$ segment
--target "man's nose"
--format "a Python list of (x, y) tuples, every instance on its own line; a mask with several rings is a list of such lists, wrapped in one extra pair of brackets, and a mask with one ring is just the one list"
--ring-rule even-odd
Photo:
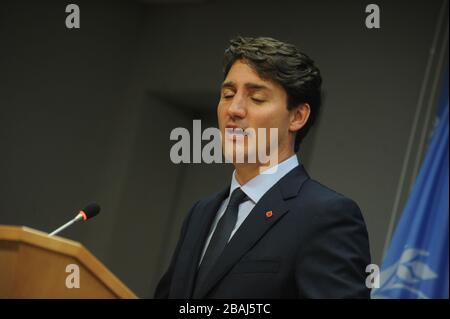
[(244, 99), (241, 97), (235, 96), (235, 97), (230, 105), (228, 109), (228, 113), (231, 118), (237, 117), (241, 118), (245, 117), (246, 113), (246, 107)]

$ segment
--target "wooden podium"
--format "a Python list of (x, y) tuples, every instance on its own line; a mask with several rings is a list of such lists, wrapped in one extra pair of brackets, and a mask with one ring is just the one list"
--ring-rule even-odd
[[(0, 225), (0, 298), (137, 298), (135, 294), (130, 290), (84, 247), (80, 243), (56, 236), (50, 237), (46, 233), (25, 227)], [(74, 282), (79, 282), (79, 288), (74, 287)], [(73, 280), (76, 274), (79, 281)]]

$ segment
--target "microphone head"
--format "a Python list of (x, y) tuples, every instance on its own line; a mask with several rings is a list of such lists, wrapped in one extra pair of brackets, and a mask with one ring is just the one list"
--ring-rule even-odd
[(97, 215), (100, 211), (100, 207), (99, 205), (95, 203), (91, 203), (81, 210), (80, 213), (82, 216), (84, 221), (85, 221)]

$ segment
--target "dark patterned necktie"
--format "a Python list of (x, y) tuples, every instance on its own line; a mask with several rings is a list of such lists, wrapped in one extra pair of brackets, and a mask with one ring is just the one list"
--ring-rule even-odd
[(236, 224), (239, 206), (247, 197), (241, 188), (236, 188), (231, 195), (228, 205), (224, 213), (220, 219), (215, 229), (210, 241), (198, 270), (194, 294), (194, 298), (197, 298), (198, 290), (207, 275), (211, 270), (222, 253), (227, 244), (231, 234)]

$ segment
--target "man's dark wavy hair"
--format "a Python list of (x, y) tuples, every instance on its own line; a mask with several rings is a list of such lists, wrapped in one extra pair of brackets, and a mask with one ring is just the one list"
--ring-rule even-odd
[(287, 103), (287, 107), (289, 110), (303, 103), (309, 103), (311, 111), (309, 118), (306, 124), (297, 133), (294, 146), (295, 153), (297, 152), (300, 144), (317, 118), (321, 102), (321, 88), (322, 80), (319, 69), (315, 66), (314, 61), (305, 54), (299, 51), (294, 45), (276, 40), (268, 37), (259, 37), (255, 38), (247, 37), (238, 37), (230, 40), (230, 46), (225, 50), (224, 57), (224, 77), (226, 77), (233, 64), (238, 60), (248, 63), (257, 73), (261, 78), (271, 80), (279, 84), (286, 90), (288, 98)]

